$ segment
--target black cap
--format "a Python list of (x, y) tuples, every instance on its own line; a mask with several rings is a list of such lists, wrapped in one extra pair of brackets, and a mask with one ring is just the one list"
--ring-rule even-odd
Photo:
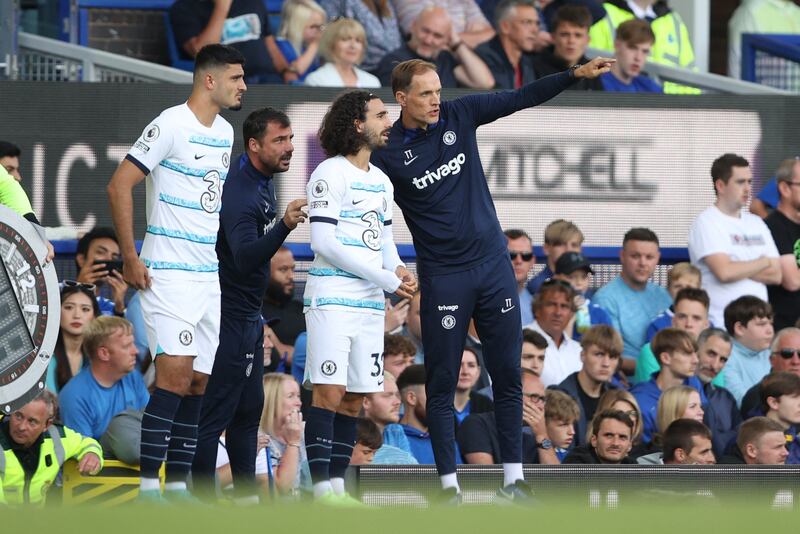
[(561, 274), (568, 275), (579, 269), (584, 269), (588, 272), (594, 274), (589, 261), (578, 252), (564, 252), (555, 263), (555, 274)]

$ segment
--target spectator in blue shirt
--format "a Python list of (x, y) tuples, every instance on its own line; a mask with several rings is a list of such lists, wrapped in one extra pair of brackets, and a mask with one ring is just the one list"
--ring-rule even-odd
[[(701, 288), (702, 276), (700, 270), (695, 266), (688, 262), (681, 262), (674, 265), (668, 274), (667, 283), (667, 290), (674, 302), (677, 295), (680, 290), (688, 287), (695, 288)], [(672, 326), (672, 321), (674, 313), (674, 307), (671, 305), (654, 318), (647, 329), (647, 342), (651, 341), (653, 337), (659, 330)]]
[(409, 443), (399, 422), (400, 418), (401, 399), (395, 377), (389, 372), (384, 372), (384, 391), (366, 394), (363, 401), (363, 416), (374, 422), (382, 434), (383, 444), (376, 457), (376, 463), (384, 463), (377, 460), (385, 453), (384, 448), (391, 447), (410, 454), (411, 450)]
[(555, 263), (555, 278), (568, 282), (573, 288), (576, 294), (574, 302), (575, 306), (575, 319), (571, 326), (568, 326), (567, 331), (572, 330), (572, 338), (577, 341), (581, 340), (583, 334), (596, 325), (612, 325), (611, 319), (607, 311), (600, 306), (592, 302), (589, 295), (590, 277), (594, 273), (590, 263), (584, 256), (577, 252), (564, 252)]
[(800, 440), (798, 440), (798, 428), (800, 428), (800, 376), (789, 372), (783, 371), (768, 375), (763, 381), (761, 387), (761, 409), (766, 417), (780, 424), (783, 430), (789, 455), (786, 460), (785, 464), (800, 464)]
[(546, 257), (546, 266), (528, 282), (527, 289), (532, 294), (536, 294), (543, 283), (555, 275), (555, 263), (564, 252), (581, 252), (584, 236), (580, 229), (573, 222), (562, 219), (553, 220), (545, 229), (543, 249)]
[(674, 328), (669, 328), (661, 331), (653, 339), (652, 346), (661, 367), (660, 371), (654, 374), (650, 380), (636, 385), (631, 391), (641, 408), (643, 425), (643, 432), (642, 439), (645, 444), (650, 443), (657, 430), (657, 409), (659, 400), (662, 394), (666, 389), (679, 385), (685, 385), (690, 386), (697, 390), (700, 395), (702, 406), (707, 404), (701, 381), (695, 376), (699, 360), (697, 353), (697, 344), (695, 340), (688, 332)]
[[(400, 423), (408, 441), (411, 453), (419, 464), (431, 464), (435, 463), (430, 435), (428, 431), (426, 405), (427, 400), (425, 384), (426, 380), (425, 366), (416, 364), (405, 369), (397, 381), (397, 387), (400, 392), (404, 413)], [(457, 443), (453, 440), (456, 462), (462, 464), (461, 455)]]
[(61, 413), (65, 425), (83, 435), (90, 436), (100, 441), (104, 450), (126, 463), (138, 464), (142, 413), (150, 398), (141, 375), (135, 368), (137, 351), (134, 342), (132, 327), (127, 320), (116, 317), (98, 317), (85, 330), (83, 342), (90, 357), (90, 365), (86, 367), (63, 388), (60, 395)]
[[(686, 331), (695, 339), (709, 326), (708, 313), (710, 302), (709, 297), (705, 290), (698, 288), (684, 288), (676, 295), (673, 307), (674, 312), (670, 326)], [(633, 378), (633, 384), (648, 380), (654, 372), (660, 370), (650, 341), (643, 346), (636, 363), (636, 368)], [(723, 375), (717, 374), (717, 385), (722, 385)]]
[(662, 287), (649, 281), (659, 263), (660, 257), (658, 236), (648, 228), (634, 228), (625, 233), (620, 258), (622, 269), (621, 275), (596, 292), (593, 302), (603, 307), (611, 317), (613, 326), (622, 335), (624, 343), (623, 358), (620, 369), (629, 375), (634, 372), (637, 358), (645, 341), (647, 326), (659, 312), (670, 306), (671, 300), (668, 292)]
[(509, 229), (504, 231), (507, 241), (507, 246), (517, 284), (520, 303), (520, 309), (522, 324), (525, 325), (532, 323), (534, 319), (532, 306), (533, 302), (532, 294), (526, 288), (530, 272), (536, 262), (531, 239), (525, 231), (520, 229)]
[(734, 337), (732, 352), (724, 370), (726, 387), (734, 396), (739, 407), (746, 392), (770, 372), (770, 345), (774, 335), (772, 306), (768, 303), (752, 295), (745, 295), (731, 302), (724, 310), (725, 329)]
[(284, 2), (281, 11), (281, 22), (276, 43), (288, 66), (287, 70), (298, 77), (291, 82), (298, 84), (304, 82), (307, 75), (315, 70), (320, 66), (319, 55), (319, 44), (327, 19), (327, 15), (323, 8), (313, 0), (293, 0)]
[(635, 18), (621, 23), (617, 29), (614, 44), (616, 64), (612, 65), (611, 72), (604, 74), (600, 77), (604, 90), (618, 92), (630, 92), (663, 93), (662, 87), (654, 81), (641, 73), (644, 69), (652, 46), (655, 41), (655, 35), (648, 21)]

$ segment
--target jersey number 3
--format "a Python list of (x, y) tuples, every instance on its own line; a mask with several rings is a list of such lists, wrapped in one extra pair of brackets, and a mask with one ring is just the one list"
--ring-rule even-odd
[(200, 199), (200, 203), (203, 210), (209, 213), (213, 213), (217, 211), (221, 196), (220, 191), (220, 186), (221, 180), (219, 172), (215, 170), (211, 170), (203, 177), (203, 181), (207, 184), (207, 190), (203, 192)]

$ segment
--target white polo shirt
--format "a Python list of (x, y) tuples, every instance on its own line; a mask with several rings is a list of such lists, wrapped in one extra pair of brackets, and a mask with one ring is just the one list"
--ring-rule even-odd
[(534, 319), (534, 322), (524, 327), (532, 329), (542, 334), (547, 341), (548, 345), (545, 351), (545, 357), (544, 366), (541, 379), (545, 387), (556, 385), (560, 384), (566, 377), (575, 372), (580, 371), (582, 364), (580, 357), (581, 351), (581, 344), (568, 336), (562, 335), (562, 340), (560, 346), (557, 346), (553, 338), (542, 329)]

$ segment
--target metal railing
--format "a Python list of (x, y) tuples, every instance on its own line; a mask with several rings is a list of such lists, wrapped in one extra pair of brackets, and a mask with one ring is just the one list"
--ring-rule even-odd
[[(786, 95), (791, 93), (781, 89), (710, 73), (701, 72), (658, 64), (648, 61), (645, 67), (645, 72), (663, 85), (664, 82), (673, 82), (701, 89), (703, 93), (730, 94), (763, 94)], [(612, 57), (613, 53), (593, 48), (589, 48), (586, 53), (587, 57), (592, 58), (599, 56)]]
[(161, 65), (43, 37), (19, 31), (18, 38), (18, 50), (15, 63), (11, 68), (11, 79), (30, 81), (68, 81), (101, 82), (151, 83), (155, 82), (192, 83), (192, 73)]
[(800, 92), (800, 35), (770, 34), (742, 34), (742, 63), (741, 68), (742, 78), (766, 86), (796, 93)]

